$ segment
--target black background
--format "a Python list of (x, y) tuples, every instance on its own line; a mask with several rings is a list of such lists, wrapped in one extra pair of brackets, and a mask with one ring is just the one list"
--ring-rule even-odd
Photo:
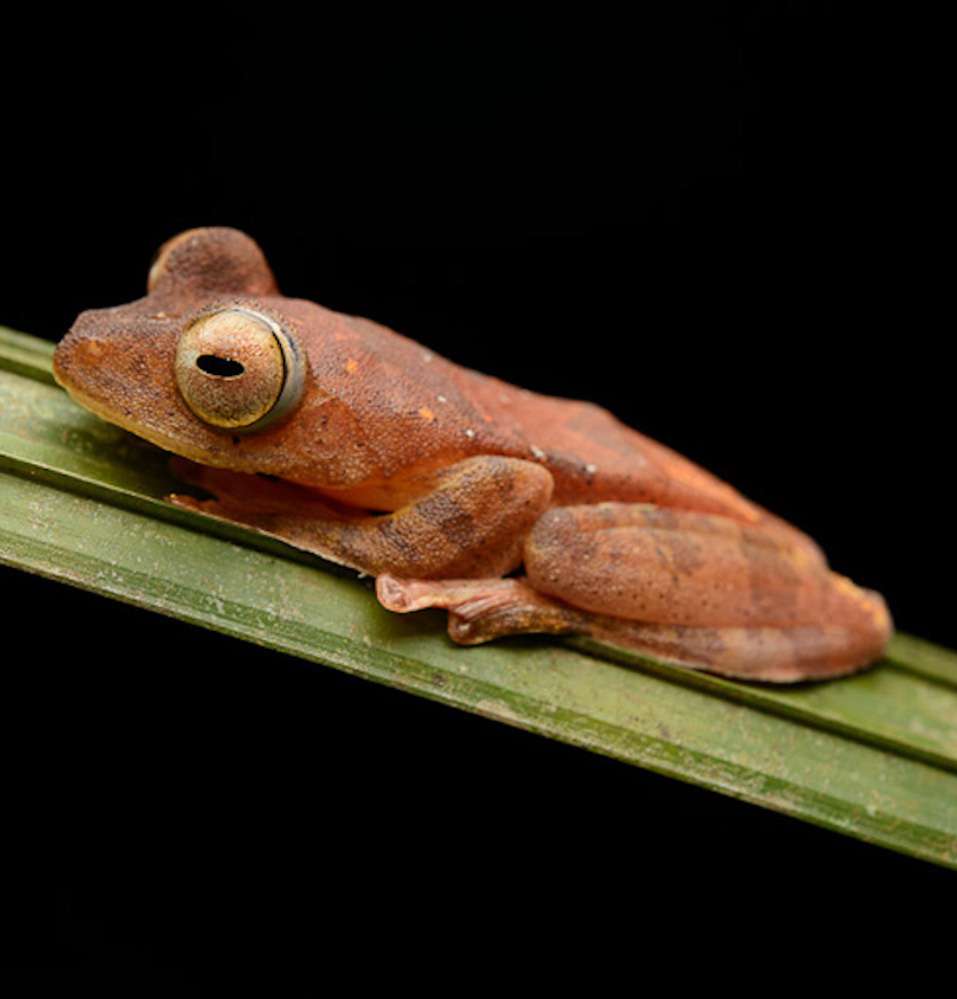
[[(380, 320), (459, 362), (548, 393), (591, 399), (724, 477), (819, 539), (836, 569), (885, 594), (901, 629), (957, 646), (952, 600), (951, 425), (941, 237), (943, 206), (936, 169), (942, 129), (932, 28), (786, 4), (727, 6), (635, 23), (509, 19), (276, 22), (234, 14), (210, 31), (189, 20), (159, 27), (60, 25), (55, 42), (26, 27), (2, 73), (4, 221), (0, 323), (57, 340), (79, 311), (139, 297), (153, 251), (169, 236), (194, 225), (233, 224), (261, 242), (285, 292)], [(23, 860), (39, 930), (25, 932), (31, 961), (170, 968), (197, 954), (331, 957), (346, 939), (364, 938), (377, 954), (412, 939), (439, 949), (509, 948), (543, 925), (559, 950), (599, 927), (620, 944), (654, 910), (662, 927), (721, 926), (728, 897), (778, 926), (799, 898), (839, 925), (830, 897), (849, 907), (923, 905), (949, 876), (933, 868), (537, 738), (5, 570), (0, 577), (11, 621), (27, 620), (49, 638), (11, 668), (12, 744), (23, 788), (12, 810), (37, 821)]]

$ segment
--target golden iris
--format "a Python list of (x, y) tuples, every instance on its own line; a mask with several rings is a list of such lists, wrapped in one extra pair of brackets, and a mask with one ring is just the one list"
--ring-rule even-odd
[(304, 377), (302, 356), (295, 343), (274, 320), (250, 309), (230, 307), (204, 313), (191, 322), (180, 336), (175, 359), (175, 376), (180, 393), (190, 409), (200, 420), (214, 427), (235, 432), (248, 432), (261, 429), (286, 414), (299, 399)]

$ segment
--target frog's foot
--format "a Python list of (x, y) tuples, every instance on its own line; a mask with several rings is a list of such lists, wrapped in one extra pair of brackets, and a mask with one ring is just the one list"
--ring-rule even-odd
[(450, 637), (459, 644), (476, 645), (511, 634), (528, 633), (563, 634), (588, 631), (588, 615), (536, 592), (521, 579), (513, 578), (470, 579), (433, 581), (413, 579), (401, 579), (384, 573), (376, 578), (376, 593), (381, 605), (394, 612), (406, 613), (427, 608), (448, 609), (448, 629)]

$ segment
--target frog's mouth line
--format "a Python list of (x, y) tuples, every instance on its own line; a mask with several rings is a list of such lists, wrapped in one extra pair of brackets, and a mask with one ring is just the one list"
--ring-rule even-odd
[(200, 451), (184, 447), (182, 442), (168, 436), (159, 431), (135, 422), (116, 409), (103, 403), (94, 396), (87, 393), (73, 384), (69, 384), (59, 378), (54, 367), (54, 377), (57, 382), (78, 405), (101, 419), (153, 444), (168, 453), (181, 456), (199, 464), (209, 465), (208, 456)]
[[(187, 447), (163, 433), (138, 424), (83, 390), (60, 379), (54, 370), (55, 380), (79, 406), (103, 420), (157, 447), (170, 456), (173, 473), (183, 481), (213, 495), (218, 495), (230, 480), (242, 484), (242, 489), (248, 493), (251, 481), (257, 496), (280, 500), (280, 505), (291, 500), (300, 505), (305, 502), (322, 502), (326, 516), (371, 515), (388, 512), (362, 508), (351, 508), (332, 495), (328, 495), (305, 484), (260, 472), (244, 472), (231, 470), (228, 465), (218, 466), (208, 461), (208, 453)], [(214, 476), (216, 485), (211, 485)]]

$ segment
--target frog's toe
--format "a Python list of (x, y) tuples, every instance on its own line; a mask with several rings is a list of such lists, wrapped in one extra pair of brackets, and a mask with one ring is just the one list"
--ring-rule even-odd
[(584, 630), (585, 616), (574, 610), (536, 592), (520, 578), (492, 578), (432, 581), (428, 580), (402, 579), (383, 573), (376, 579), (376, 593), (381, 604), (389, 610), (404, 613), (430, 608), (448, 609), (448, 633), (455, 642), (467, 645), (480, 644), (505, 635), (524, 633), (545, 633), (556, 634)]

